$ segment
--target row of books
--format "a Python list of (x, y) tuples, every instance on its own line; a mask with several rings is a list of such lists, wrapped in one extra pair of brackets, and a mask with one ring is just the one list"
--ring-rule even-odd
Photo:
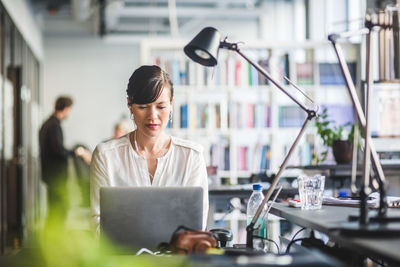
[[(306, 114), (300, 107), (296, 106), (279, 106), (278, 113), (279, 111), (278, 118), (278, 123), (279, 127), (301, 127), (304, 122), (306, 118)], [(319, 110), (328, 109), (328, 116), (333, 125), (336, 126), (344, 125), (350, 123), (355, 123), (355, 117), (354, 108), (350, 105), (322, 105)]]
[[(218, 65), (213, 68), (208, 68), (186, 59), (169, 59), (161, 60), (161, 58), (155, 58), (154, 62), (169, 73), (172, 81), (174, 85), (188, 85), (201, 87), (202, 86), (214, 86), (218, 85), (232, 87), (254, 87), (269, 84), (268, 80), (255, 69), (255, 68), (242, 58), (237, 55), (230, 56), (225, 59), (220, 59)], [(278, 74), (277, 80), (282, 83), (286, 83), (283, 76), (289, 77), (289, 65), (287, 56), (282, 56), (276, 70)], [(268, 72), (270, 72), (269, 59), (267, 58), (261, 58), (256, 61), (260, 66)]]
[[(241, 103), (237, 102), (232, 105), (228, 105), (227, 110), (223, 111), (221, 109), (221, 105), (217, 103), (212, 105), (204, 103), (181, 104), (179, 108), (179, 122), (176, 122), (176, 115), (172, 127), (176, 125), (183, 129), (188, 128), (193, 129), (206, 128), (210, 127), (219, 129), (222, 128), (222, 117), (226, 118), (227, 121), (225, 125), (230, 128), (267, 128), (271, 126), (271, 107), (265, 103)], [(225, 112), (226, 116), (222, 116), (221, 112)]]
[[(210, 115), (210, 110), (212, 107), (205, 103), (200, 103), (194, 104), (189, 105), (185, 104), (180, 105), (180, 117), (179, 128), (189, 128), (193, 129), (200, 128), (208, 128), (210, 121), (209, 119)], [(215, 121), (213, 127), (217, 128), (221, 128), (221, 118), (220, 120), (221, 115), (220, 106), (218, 103), (213, 106), (213, 112), (215, 116)], [(175, 119), (174, 123), (177, 121)]]
[[(220, 103), (215, 103), (211, 105), (204, 103), (181, 104), (179, 107), (179, 114), (175, 114), (173, 120), (172, 125), (169, 125), (170, 128), (195, 129), (211, 128), (218, 129), (226, 127), (234, 129), (270, 128), (272, 115), (271, 106), (265, 103), (260, 103), (236, 102), (231, 105), (229, 103), (226, 110), (222, 110)], [(306, 119), (306, 113), (300, 107), (291, 105), (278, 106), (278, 128), (301, 127)], [(322, 105), (321, 109), (327, 108), (329, 116), (333, 124), (337, 126), (355, 122), (355, 114), (352, 105)]]
[[(237, 147), (236, 164), (238, 171), (250, 171), (253, 173), (260, 173), (264, 172), (269, 169), (270, 169), (271, 151), (269, 144), (258, 144), (254, 146), (242, 145)], [(213, 144), (210, 147), (210, 165), (217, 166), (219, 170), (227, 171), (231, 170), (231, 163), (230, 146), (223, 143)]]
[(296, 106), (280, 106), (278, 109), (278, 123), (279, 127), (301, 127), (305, 120), (307, 115), (306, 114), (300, 107)]
[(230, 148), (229, 144), (224, 142), (221, 142), (216, 144), (212, 144), (209, 151), (210, 155), (210, 163), (209, 165), (213, 166), (217, 166), (219, 171), (220, 170), (228, 171), (231, 169), (230, 164)]
[[(242, 58), (236, 55), (227, 57), (219, 60), (219, 64), (213, 68), (208, 68), (194, 62), (184, 59), (179, 60), (175, 58), (162, 60), (158, 57), (153, 60), (170, 74), (173, 84), (177, 86), (181, 85), (202, 86), (217, 86), (215, 85), (234, 87), (255, 87), (261, 85), (269, 85), (268, 80), (263, 76), (252, 66)], [(345, 85), (341, 69), (338, 63), (318, 63), (319, 81), (321, 85)], [(296, 63), (295, 68), (296, 78), (295, 82), (300, 85), (315, 85), (314, 76), (315, 71), (313, 62), (306, 62), (304, 63)], [(288, 53), (279, 57), (275, 73), (277, 81), (283, 84), (287, 84), (286, 80), (282, 77), (287, 76), (290, 80), (290, 59)], [(260, 58), (256, 61), (261, 67), (271, 74), (270, 58)], [(356, 77), (357, 64), (351, 61), (348, 65), (351, 76), (355, 83)]]
[[(291, 165), (296, 166), (304, 166), (311, 165), (312, 163), (312, 155), (315, 151), (314, 144), (312, 144), (306, 141), (298, 146), (291, 157), (290, 162)], [(284, 155), (288, 155), (287, 154), (290, 148), (293, 144), (291, 143), (289, 144), (284, 145)]]
[[(338, 63), (318, 63), (319, 75), (319, 83), (322, 85), (345, 85), (344, 79), (342, 73), (342, 71)], [(297, 63), (296, 67), (297, 85), (315, 85), (314, 76), (314, 64), (311, 62), (307, 62), (305, 63)], [(349, 62), (348, 65), (351, 77), (354, 83), (356, 83), (356, 78), (357, 64), (354, 62)]]
[[(234, 107), (229, 111), (228, 122), (228, 126), (231, 128), (266, 128), (271, 126), (271, 109), (270, 105), (263, 103), (240, 103), (236, 102), (238, 103), (234, 103)], [(229, 109), (231, 106), (228, 106)], [(232, 116), (232, 119), (229, 117)]]

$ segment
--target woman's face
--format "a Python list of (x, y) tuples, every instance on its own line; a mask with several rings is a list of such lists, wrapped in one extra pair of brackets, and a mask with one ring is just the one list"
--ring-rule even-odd
[(156, 101), (148, 104), (132, 104), (131, 109), (137, 129), (142, 133), (149, 136), (156, 136), (163, 131), (166, 127), (168, 123), (169, 119), (169, 115), (172, 109), (172, 103), (170, 94), (170, 89), (166, 86), (162, 91), (159, 97)]

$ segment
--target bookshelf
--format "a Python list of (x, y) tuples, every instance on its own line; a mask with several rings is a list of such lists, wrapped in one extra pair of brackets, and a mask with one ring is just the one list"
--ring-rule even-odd
[[(237, 55), (228, 51), (220, 51), (219, 64), (214, 68), (206, 68), (189, 60), (183, 53), (183, 48), (187, 41), (181, 40), (148, 39), (141, 42), (141, 64), (158, 64), (171, 75), (175, 90), (173, 113), (173, 120), (168, 130), (173, 135), (193, 140), (202, 144), (205, 149), (206, 164), (218, 166), (218, 176), (228, 179), (230, 184), (241, 183), (240, 179), (262, 172), (276, 172), (295, 137), (306, 115), (286, 96), (257, 73), (255, 69)], [(339, 120), (350, 114), (349, 120), (355, 120), (351, 112), (344, 114), (338, 111), (353, 109), (332, 49), (329, 42), (283, 43), (268, 44), (258, 41), (244, 44), (241, 49), (249, 56), (270, 72), (272, 76), (285, 85), (292, 94), (304, 103), (310, 105), (311, 103), (283, 79), (283, 74), (300, 86), (319, 105), (336, 110)], [(307, 129), (306, 135), (300, 143), (296, 153), (291, 160), (291, 165), (310, 165), (312, 151), (320, 146), (319, 141), (312, 126)], [(358, 44), (349, 44), (344, 47), (354, 80), (358, 80), (360, 51)]]

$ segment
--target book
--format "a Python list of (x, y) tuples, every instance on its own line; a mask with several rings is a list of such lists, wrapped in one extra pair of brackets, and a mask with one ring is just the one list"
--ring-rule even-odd
[(247, 103), (247, 119), (246, 123), (248, 128), (254, 128), (254, 104), (252, 103)]
[(268, 145), (263, 145), (261, 150), (260, 167), (259, 172), (262, 173), (263, 173), (270, 168), (270, 160), (271, 156), (270, 151), (270, 146)]
[(186, 104), (182, 104), (180, 107), (180, 127), (183, 128), (188, 128), (188, 105)]
[(198, 103), (196, 106), (196, 115), (197, 113), (196, 122), (196, 128), (206, 128), (208, 124), (208, 105), (205, 103)]
[(298, 127), (302, 126), (306, 118), (306, 114), (300, 107), (296, 106), (280, 106), (279, 108), (278, 121), (279, 127)]
[(217, 103), (214, 105), (215, 117), (215, 128), (221, 128), (221, 107), (219, 103)]
[(313, 85), (314, 83), (314, 77), (313, 63), (311, 62), (308, 62), (304, 63), (298, 63), (296, 64), (297, 82), (298, 85)]
[[(258, 60), (258, 64), (266, 71), (269, 73), (270, 72), (269, 65), (269, 59), (267, 58), (263, 58)], [(268, 85), (269, 83), (268, 79), (260, 73), (258, 73), (258, 84), (261, 85)]]
[(258, 86), (259, 79), (258, 78), (258, 72), (252, 65), (248, 64), (248, 74), (249, 72), (248, 78), (248, 82), (249, 86)]
[(242, 71), (241, 73), (242, 65), (241, 60), (237, 57), (235, 61), (235, 86), (241, 86), (242, 80)]
[(224, 166), (223, 170), (230, 170), (230, 148), (229, 146), (225, 146), (224, 149), (224, 156), (223, 161), (224, 159), (224, 163), (223, 167)]
[(239, 146), (238, 165), (238, 169), (242, 171), (248, 170), (248, 147), (246, 146)]
[(170, 61), (171, 66), (170, 71), (172, 83), (176, 85), (180, 85), (181, 84), (180, 81), (181, 81), (180, 76), (180, 64), (178, 60), (174, 59)]
[(289, 84), (284, 77), (286, 77), (290, 79), (290, 70), (289, 57), (289, 53), (288, 55), (287, 53), (283, 55), (280, 60), (280, 68), (279, 70), (280, 76), (279, 76), (281, 80), (282, 84)]
[[(345, 83), (341, 69), (339, 64), (337, 63), (319, 63), (319, 68), (320, 84), (323, 85), (344, 85)], [(356, 83), (356, 74), (357, 64), (353, 62), (349, 62), (351, 63), (347, 63), (353, 83)]]

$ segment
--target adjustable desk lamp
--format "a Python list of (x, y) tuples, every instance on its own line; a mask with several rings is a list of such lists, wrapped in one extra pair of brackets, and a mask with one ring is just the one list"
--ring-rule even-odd
[[(360, 213), (358, 219), (359, 225), (349, 223), (345, 225), (343, 230), (355, 231), (361, 233), (367, 234), (391, 233), (400, 231), (399, 227), (388, 227), (384, 224), (380, 225), (380, 223), (384, 223), (400, 221), (400, 218), (391, 218), (387, 217), (387, 211), (388, 205), (386, 195), (386, 182), (383, 170), (373, 143), (371, 138), (369, 117), (370, 111), (370, 103), (372, 86), (373, 82), (372, 67), (373, 35), (376, 28), (382, 28), (384, 29), (391, 28), (395, 31), (399, 32), (399, 27), (394, 18), (391, 23), (379, 21), (376, 13), (367, 13), (365, 20), (365, 27), (353, 32), (347, 32), (339, 34), (332, 34), (328, 36), (329, 41), (332, 43), (351, 99), (362, 128), (364, 131), (365, 143), (363, 165), (363, 175), (360, 193)], [(365, 109), (365, 116), (357, 95), (355, 87), (338, 41), (339, 39), (363, 35), (366, 34), (366, 86)], [(372, 224), (369, 224), (367, 198), (370, 191), (370, 172), (371, 158), (375, 174), (377, 175), (380, 195), (378, 214), (376, 217), (371, 218)]]
[[(202, 65), (210, 67), (217, 65), (217, 61), (219, 49), (221, 48), (235, 51), (237, 53), (241, 56), (256, 69), (260, 73), (277, 87), (301, 108), (307, 113), (307, 117), (304, 122), (294, 142), (290, 148), (288, 153), (284, 159), (282, 164), (279, 169), (279, 170), (266, 193), (263, 201), (258, 208), (251, 222), (246, 229), (247, 233), (246, 246), (248, 248), (253, 248), (253, 234), (255, 223), (260, 216), (266, 203), (270, 198), (295, 148), (303, 135), (308, 124), (316, 115), (316, 110), (309, 109), (301, 103), (288, 92), (264, 70), (263, 70), (261, 66), (254, 62), (241, 52), (238, 46), (238, 43), (230, 43), (226, 41), (226, 37), (223, 41), (220, 41), (220, 33), (214, 28), (210, 27), (206, 27), (197, 34), (191, 42), (184, 47), (184, 51), (189, 58)], [(304, 94), (300, 89), (287, 79), (294, 87)], [(312, 100), (306, 96), (310, 100)]]

